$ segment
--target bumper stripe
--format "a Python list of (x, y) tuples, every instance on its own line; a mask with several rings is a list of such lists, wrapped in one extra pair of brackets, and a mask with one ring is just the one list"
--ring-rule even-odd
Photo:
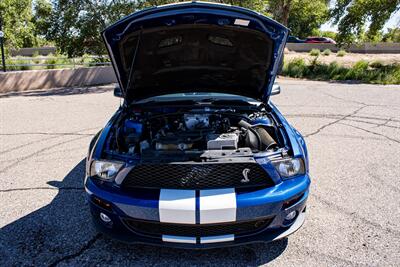
[(159, 212), (160, 222), (192, 224), (196, 223), (196, 214), (195, 210), (196, 204), (195, 190), (182, 190), (164, 189), (160, 189), (159, 208)]
[(178, 236), (166, 235), (162, 235), (162, 240), (165, 242), (183, 243), (197, 244), (196, 243), (196, 237), (192, 237)]
[(232, 222), (236, 221), (236, 196), (235, 191), (232, 187), (227, 189), (205, 190), (200, 190), (200, 224), (215, 223), (228, 222)]
[(201, 237), (200, 239), (200, 243), (203, 244), (213, 243), (224, 242), (234, 241), (234, 235), (232, 234), (230, 235), (212, 236), (205, 237)]

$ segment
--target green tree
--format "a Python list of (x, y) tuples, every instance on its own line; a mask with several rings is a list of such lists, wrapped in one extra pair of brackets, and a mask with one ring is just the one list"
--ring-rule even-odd
[[(74, 56), (86, 54), (104, 54), (105, 50), (103, 42), (99, 33), (109, 25), (123, 17), (137, 10), (152, 6), (166, 4), (176, 2), (175, 0), (141, 0), (137, 1), (125, 0), (53, 0), (53, 9), (50, 22), (51, 27), (46, 35), (48, 39), (54, 41), (58, 49), (69, 56)], [(259, 11), (265, 10), (263, 0), (234, 0), (230, 1), (216, 1), (219, 2), (224, 2), (249, 8)], [(46, 30), (46, 25), (40, 28)]]
[(35, 2), (34, 0), (33, 16), (32, 21), (35, 27), (35, 35), (38, 36), (42, 37), (46, 36), (49, 30), (51, 25), (50, 20), (52, 13), (52, 7), (51, 3), (47, 0), (36, 0)]
[(33, 47), (36, 43), (36, 39), (34, 33), (34, 25), (31, 20), (32, 18), (32, 0), (0, 0), (0, 20), (2, 21), (3, 29), (5, 35), (4, 39), (5, 43), (6, 54), (10, 54), (9, 53), (11, 49), (17, 49), (23, 47)]
[(303, 38), (309, 36), (316, 30), (318, 30), (321, 25), (328, 20), (328, 4), (329, 0), (316, 0), (312, 1), (296, 0), (268, 0), (267, 10), (272, 16), (276, 20), (291, 29), (291, 34)]
[(329, 11), (328, 4), (326, 0), (316, 0), (312, 1), (294, 0), (292, 6), (292, 8), (289, 14), (288, 26), (291, 31), (293, 35), (299, 36), (301, 38), (307, 37), (311, 35), (315, 29), (319, 29), (322, 24), (326, 22), (329, 18)]
[(399, 27), (397, 28), (392, 28), (388, 29), (387, 33), (384, 34), (382, 40), (384, 42), (399, 42), (400, 44), (400, 29)]
[[(167, 4), (177, 2), (176, 0), (138, 0), (136, 1), (126, 0), (53, 0), (53, 9), (50, 23), (51, 27), (47, 34), (47, 38), (54, 41), (58, 49), (70, 56), (82, 55), (86, 53), (91, 54), (105, 54), (105, 49), (99, 33), (107, 26), (121, 18), (137, 10), (152, 6)], [(211, 1), (245, 7), (271, 16), (278, 21), (292, 29), (292, 34), (304, 37), (309, 35), (328, 19), (328, 0), (314, 0), (313, 2), (301, 0), (211, 0)], [(47, 28), (40, 23), (40, 28)]]
[[(400, 9), (400, 0), (337, 0), (335, 6), (331, 11), (331, 15), (334, 20), (334, 24), (338, 24), (338, 31), (337, 40), (340, 45), (347, 45), (363, 39), (374, 40), (390, 17), (394, 13)], [(366, 37), (362, 37), (365, 31)]]
[(69, 56), (74, 56), (86, 54), (104, 54), (105, 50), (104, 45), (101, 39), (100, 32), (109, 24), (129, 14), (135, 10), (136, 3), (128, 0), (116, 0), (112, 1), (106, 0), (55, 0), (53, 3), (53, 9), (50, 22), (51, 26), (47, 34), (47, 39), (54, 41), (58, 49)]

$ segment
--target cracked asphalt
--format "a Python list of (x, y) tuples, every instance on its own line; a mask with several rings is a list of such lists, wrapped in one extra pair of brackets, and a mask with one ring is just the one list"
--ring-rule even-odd
[(289, 121), (305, 136), (309, 149), (311, 174), (313, 178), (306, 222), (300, 230), (288, 238), (269, 244), (257, 244), (232, 248), (197, 251), (180, 250), (139, 245), (123, 245), (96, 233), (91, 224), (82, 184), (84, 173), (84, 160), (90, 139), (109, 119), (119, 104), (119, 100), (112, 96), (111, 86), (83, 88), (72, 88), (0, 95), (0, 266), (46, 266), (171, 265), (240, 265), (250, 266), (267, 264), (274, 266), (400, 266), (400, 86), (388, 86), (318, 82), (285, 79), (280, 81), (283, 93), (272, 98)]

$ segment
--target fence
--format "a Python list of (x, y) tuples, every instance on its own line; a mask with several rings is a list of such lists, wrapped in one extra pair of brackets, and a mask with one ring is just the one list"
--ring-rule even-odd
[(73, 69), (83, 67), (108, 66), (112, 65), (110, 64), (108, 56), (86, 56), (82, 57), (71, 58), (65, 57), (19, 57), (11, 58), (6, 60), (6, 69), (10, 71), (21, 70), (29, 70), (48, 69), (67, 68), (71, 68)]

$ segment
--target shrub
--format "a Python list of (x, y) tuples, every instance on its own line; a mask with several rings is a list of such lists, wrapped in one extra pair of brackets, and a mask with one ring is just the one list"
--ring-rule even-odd
[(21, 56), (18, 56), (13, 59), (10, 59), (6, 60), (7, 68), (9, 70), (31, 70), (32, 68), (32, 66), (28, 66), (29, 64), (33, 64), (32, 63), (29, 59), (25, 59), (25, 58)]
[(308, 53), (312, 56), (319, 56), (320, 54), (320, 50), (318, 49), (313, 49)]
[(49, 57), (45, 60), (45, 64), (47, 64), (46, 68), (49, 69), (54, 69), (56, 66), (53, 64), (57, 64), (57, 60), (53, 54), (51, 53), (46, 56)]
[(368, 66), (369, 65), (367, 61), (362, 60), (357, 62), (351, 67), (346, 75), (346, 80), (364, 80), (361, 78), (367, 74)]
[[(67, 65), (70, 65), (69, 64), (69, 59), (62, 56), (54, 56), (54, 55), (50, 53), (45, 61), (45, 64), (49, 64), (45, 67), (48, 69), (52, 69), (63, 68)], [(61, 65), (63, 64), (67, 64), (65, 65)]]
[(33, 60), (32, 59), (33, 63), (38, 64), (42, 61), (39, 59), (37, 59), (35, 58), (41, 57), (40, 56), (38, 51), (35, 51), (32, 56), (34, 58), (36, 59), (34, 59)]
[(366, 61), (359, 61), (351, 67), (346, 67), (339, 65), (336, 61), (329, 64), (325, 64), (318, 62), (317, 57), (315, 59), (306, 64), (303, 59), (297, 59), (284, 64), (283, 74), (291, 77), (304, 78), (308, 78), (320, 80), (356, 80), (368, 83), (389, 84), (400, 84), (400, 64), (383, 65), (381, 62), (374, 62), (370, 64)]
[(376, 68), (375, 69), (384, 67), (384, 64), (380, 61), (374, 61), (372, 62), (368, 65), (372, 68)]
[(86, 54), (84, 54), (80, 59), (80, 63), (84, 66), (90, 66), (93, 61), (93, 59), (90, 55)]
[(292, 77), (299, 78), (306, 76), (308, 73), (308, 68), (303, 58), (297, 58), (295, 59), (284, 65), (283, 69), (282, 74), (285, 75)]
[(325, 49), (322, 53), (322, 55), (327, 56), (329, 56), (331, 54), (331, 50), (329, 49)]
[(345, 50), (342, 49), (337, 52), (337, 57), (343, 57), (347, 54)]

